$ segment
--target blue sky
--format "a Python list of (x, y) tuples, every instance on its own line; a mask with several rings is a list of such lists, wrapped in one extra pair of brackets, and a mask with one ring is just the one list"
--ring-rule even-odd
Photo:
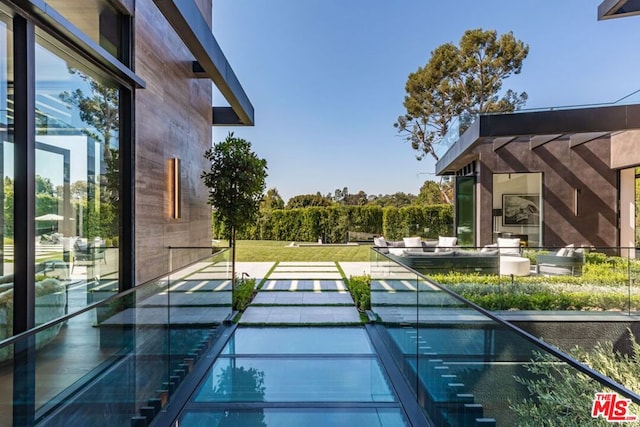
[[(464, 31), (471, 28), (495, 29), (500, 33), (511, 31), (531, 47), (521, 74), (504, 80), (504, 88), (528, 92), (527, 108), (534, 108), (612, 102), (640, 88), (640, 17), (597, 21), (597, 6), (602, 0), (461, 0), (454, 2), (426, 0), (213, 0), (213, 32), (255, 108), (255, 128), (214, 128), (214, 141), (220, 141), (230, 131), (252, 142), (254, 151), (268, 162), (267, 188), (276, 187), (285, 200), (295, 195), (320, 192), (325, 194), (346, 186), (352, 194), (362, 189), (368, 194), (417, 193), (425, 179), (435, 179), (433, 160), (417, 161), (413, 150), (395, 131), (392, 124), (403, 111), (404, 87), (408, 74), (425, 64), (436, 47), (447, 42), (457, 43)], [(214, 104), (223, 106), (224, 102), (219, 95)]]

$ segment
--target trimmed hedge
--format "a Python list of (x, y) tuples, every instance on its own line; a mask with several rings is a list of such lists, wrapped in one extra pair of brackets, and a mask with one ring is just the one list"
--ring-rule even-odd
[(361, 312), (371, 309), (371, 277), (368, 275), (362, 275), (358, 276), (351, 276), (347, 282), (347, 287), (350, 292), (358, 310)]
[(428, 206), (409, 206), (401, 208), (389, 207), (384, 208), (383, 215), (383, 223), (384, 237), (390, 240), (398, 240), (410, 236), (420, 236), (424, 238), (438, 238), (438, 236), (453, 236), (453, 207), (450, 205), (432, 205)]
[[(246, 240), (314, 241), (323, 236), (326, 243), (341, 243), (346, 241), (349, 231), (361, 232), (382, 235), (391, 240), (396, 240), (409, 236), (420, 236), (424, 238), (436, 238), (441, 235), (451, 236), (453, 231), (453, 211), (451, 205), (434, 205), (430, 206), (410, 206), (401, 208), (372, 206), (348, 206), (312, 207), (293, 209), (261, 210), (255, 224), (238, 233), (236, 238)], [(211, 224), (214, 238), (223, 239), (228, 237), (224, 225), (218, 222), (214, 217)]]

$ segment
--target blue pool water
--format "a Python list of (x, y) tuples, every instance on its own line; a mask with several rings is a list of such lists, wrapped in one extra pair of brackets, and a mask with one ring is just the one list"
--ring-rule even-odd
[(236, 330), (222, 353), (226, 355), (231, 354), (239, 355), (256, 354), (374, 354), (373, 348), (365, 331), (361, 328), (289, 327), (291, 328), (243, 328)]
[(179, 426), (257, 426), (261, 427), (282, 426), (368, 426), (392, 427), (409, 425), (397, 396), (364, 328), (356, 327), (346, 328), (326, 327), (241, 328), (236, 330), (216, 359), (179, 417)]

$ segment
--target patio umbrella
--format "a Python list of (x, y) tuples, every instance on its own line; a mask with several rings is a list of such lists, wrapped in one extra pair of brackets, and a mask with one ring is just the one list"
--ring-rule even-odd
[(47, 214), (36, 217), (35, 220), (40, 221), (59, 221), (64, 219), (64, 217), (60, 215), (49, 213), (51, 214)]
[[(62, 216), (57, 214), (49, 213), (50, 214), (46, 214), (36, 217), (35, 220), (38, 221), (60, 221), (64, 219), (64, 217)], [(55, 227), (54, 224), (51, 224), (51, 230), (53, 233)]]

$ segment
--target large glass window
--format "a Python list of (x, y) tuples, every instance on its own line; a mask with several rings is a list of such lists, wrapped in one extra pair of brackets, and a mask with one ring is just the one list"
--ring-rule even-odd
[(495, 237), (519, 237), (523, 243), (531, 247), (537, 247), (541, 245), (542, 201), (542, 173), (506, 173), (506, 174), (493, 174), (493, 232)]
[[(36, 167), (35, 171), (36, 193), (36, 296), (40, 294), (38, 287), (46, 288), (55, 287), (67, 294), (68, 306), (66, 311), (72, 311), (118, 291), (118, 257), (120, 185), (119, 160), (119, 87), (66, 53), (44, 35), (38, 34), (35, 53), (36, 59)], [(36, 320), (48, 320), (36, 301)]]
[[(0, 206), (2, 210), (0, 232), (0, 239), (3, 245), (0, 252), (0, 340), (13, 335), (12, 322), (8, 321), (7, 316), (10, 316), (13, 298), (14, 248), (14, 213), (13, 208), (14, 192), (13, 107), (13, 73), (11, 67), (13, 63), (13, 40), (10, 22), (10, 18), (0, 12), (0, 172), (4, 183), (0, 189)], [(0, 351), (0, 361), (4, 357)]]
[(475, 233), (475, 177), (458, 177), (456, 180), (456, 192), (455, 194), (456, 200), (455, 204), (456, 208), (455, 218), (456, 224), (456, 231), (459, 245), (464, 246), (475, 246), (475, 241), (474, 237)]

